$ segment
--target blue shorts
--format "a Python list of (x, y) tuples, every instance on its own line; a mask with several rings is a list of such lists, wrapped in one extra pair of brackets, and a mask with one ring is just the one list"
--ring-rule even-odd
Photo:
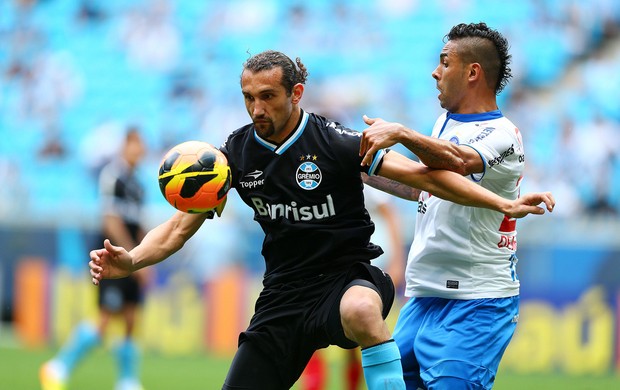
[(505, 298), (465, 300), (454, 300), (438, 298), (412, 298), (401, 309), (395, 328), (393, 336), (400, 350), (405, 380), (408, 389), (445, 389), (449, 388), (470, 389), (491, 389), (493, 385), (500, 360), (514, 333), (518, 318), (519, 296)]

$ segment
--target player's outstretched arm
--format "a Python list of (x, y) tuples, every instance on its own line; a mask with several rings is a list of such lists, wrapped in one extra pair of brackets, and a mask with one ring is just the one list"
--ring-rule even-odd
[(128, 252), (125, 248), (112, 245), (108, 239), (104, 240), (104, 248), (91, 251), (89, 266), (93, 284), (98, 285), (100, 280), (125, 277), (135, 271), (162, 261), (180, 249), (184, 244), (200, 227), (205, 220), (210, 217), (208, 213), (196, 214), (190, 214), (178, 211), (170, 219), (148, 232), (140, 244)]
[(363, 131), (360, 142), (360, 156), (363, 156), (361, 166), (370, 165), (376, 152), (398, 143), (404, 146), (417, 156), (424, 165), (432, 168), (449, 170), (464, 175), (484, 171), (483, 162), (478, 152), (471, 148), (458, 145), (448, 141), (427, 136), (408, 128), (398, 122), (388, 122), (380, 118), (368, 118), (365, 114), (363, 118), (368, 127)]
[(421, 191), (408, 185), (403, 184), (403, 183), (380, 176), (369, 176), (362, 172), (362, 179), (364, 183), (374, 188), (403, 199), (411, 201), (417, 201)]
[(482, 187), (451, 171), (432, 169), (414, 161), (394, 151), (391, 151), (384, 156), (382, 164), (378, 174), (389, 179), (394, 180), (412, 187), (427, 191), (435, 196), (466, 206), (480, 207), (495, 210), (514, 218), (521, 218), (529, 214), (545, 214), (545, 209), (537, 205), (544, 203), (549, 211), (553, 210), (555, 203), (552, 194), (547, 192), (543, 193), (528, 194), (515, 200), (505, 199)]

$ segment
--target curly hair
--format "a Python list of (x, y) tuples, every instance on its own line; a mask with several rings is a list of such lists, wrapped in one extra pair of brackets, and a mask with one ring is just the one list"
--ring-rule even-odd
[(512, 76), (509, 65), (511, 61), (511, 56), (508, 52), (510, 47), (507, 40), (499, 31), (489, 28), (484, 22), (467, 24), (463, 23), (454, 26), (444, 38), (444, 42), (459, 40), (464, 40), (464, 44), (459, 46), (459, 54), (465, 63), (469, 63), (478, 62), (482, 67), (487, 77), (487, 81), (490, 87), (494, 88), (496, 95), (502, 91)]
[(281, 83), (288, 94), (292, 94), (293, 86), (298, 83), (305, 84), (308, 74), (306, 67), (301, 61), (298, 56), (294, 62), (287, 56), (280, 52), (272, 50), (267, 50), (250, 57), (243, 65), (243, 70), (248, 70), (254, 73), (278, 67), (282, 68), (282, 78)]

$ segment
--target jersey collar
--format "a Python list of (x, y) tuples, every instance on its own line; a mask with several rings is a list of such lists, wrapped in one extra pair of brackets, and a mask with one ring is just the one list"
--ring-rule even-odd
[(300, 121), (297, 127), (285, 140), (282, 144), (278, 145), (270, 141), (264, 139), (259, 136), (256, 132), (254, 129), (254, 136), (257, 142), (275, 153), (279, 155), (283, 154), (301, 135), (305, 129), (309, 116), (305, 111), (301, 110), (301, 116)]
[(450, 119), (461, 122), (469, 122), (482, 121), (496, 119), (503, 117), (503, 115), (499, 109), (497, 110), (481, 113), (463, 114), (459, 114), (447, 112), (447, 119)]
[(496, 119), (503, 117), (503, 115), (499, 109), (497, 110), (481, 113), (463, 114), (459, 114), (448, 112), (446, 113), (446, 117), (443, 125), (439, 133), (438, 137), (440, 137), (444, 130), (449, 120), (453, 120), (459, 122), (465, 123), (470, 122), (486, 121)]

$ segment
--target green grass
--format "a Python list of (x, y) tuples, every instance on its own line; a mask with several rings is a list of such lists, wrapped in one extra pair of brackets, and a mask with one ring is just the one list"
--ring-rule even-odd
[[(167, 357), (155, 354), (145, 354), (142, 358), (142, 374), (143, 385), (146, 390), (169, 389), (182, 389), (193, 390), (216, 389), (220, 388), (226, 374), (230, 359), (210, 356)], [(32, 350), (0, 348), (0, 389), (39, 389), (38, 371), (41, 364), (52, 356), (56, 352), (50, 349)], [(85, 359), (76, 369), (69, 383), (69, 389), (109, 390), (114, 388), (116, 368), (113, 356), (108, 352), (102, 349), (97, 349)]]
[[(200, 355), (185, 357), (166, 357), (156, 354), (148, 353), (143, 356), (142, 367), (142, 380), (146, 390), (166, 390), (170, 389), (191, 390), (220, 389), (231, 359), (206, 355)], [(591, 377), (570, 377), (558, 374), (517, 375), (500, 371), (494, 390), (550, 389), (577, 390), (616, 389), (620, 388), (620, 377), (614, 375)], [(29, 350), (16, 348), (0, 347), (0, 389), (15, 390), (32, 390), (40, 388), (38, 381), (38, 371), (40, 364), (52, 356), (55, 351), (51, 349)], [(113, 357), (103, 349), (97, 349), (79, 365), (71, 379), (69, 390), (113, 390), (116, 369)], [(329, 390), (340, 390), (344, 388), (336, 376), (331, 376)], [(336, 366), (334, 372), (340, 372)]]

